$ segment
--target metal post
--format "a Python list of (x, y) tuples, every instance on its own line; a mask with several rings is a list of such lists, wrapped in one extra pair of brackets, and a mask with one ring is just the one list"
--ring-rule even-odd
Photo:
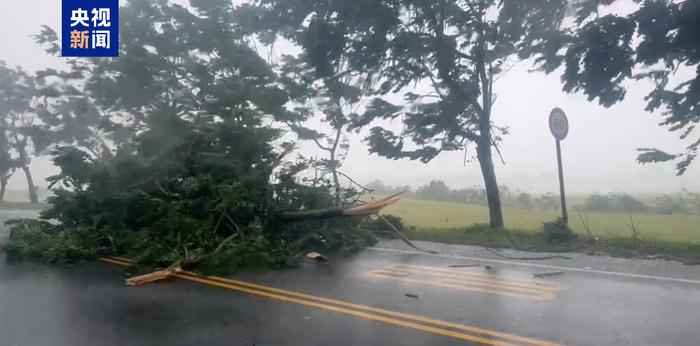
[(564, 222), (568, 223), (568, 216), (566, 204), (564, 183), (563, 174), (563, 169), (562, 164), (561, 153), (560, 140), (556, 138), (556, 153), (557, 157), (558, 171), (560, 190), (561, 205), (562, 213), (562, 217)]

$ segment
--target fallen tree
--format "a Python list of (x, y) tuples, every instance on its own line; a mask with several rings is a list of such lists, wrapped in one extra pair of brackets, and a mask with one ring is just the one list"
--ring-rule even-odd
[[(305, 211), (280, 213), (277, 217), (286, 221), (305, 221), (311, 219), (318, 219), (349, 216), (367, 216), (378, 213), (381, 209), (399, 200), (399, 195), (403, 193), (399, 193), (372, 202), (364, 205), (357, 206), (346, 208), (335, 208)], [(149, 273), (132, 277), (126, 280), (126, 284), (130, 286), (137, 286), (156, 281), (166, 279), (174, 274), (182, 272), (182, 261), (178, 260), (166, 268)], [(406, 242), (414, 247), (397, 228), (383, 217), (379, 216), (380, 219), (384, 221)], [(215, 256), (227, 241), (231, 240), (234, 237), (228, 237), (210, 254), (204, 256)], [(132, 265), (128, 261), (127, 264)]]
[[(130, 1), (120, 9), (120, 26), (139, 29), (123, 31), (119, 59), (67, 60), (70, 71), (45, 70), (36, 74), (46, 97), (55, 98), (57, 106), (44, 109), (42, 113), (51, 126), (81, 134), (82, 142), (52, 148), (52, 158), (60, 173), (48, 179), (55, 196), (48, 198), (49, 208), (41, 213), (39, 220), (14, 220), (7, 250), (9, 260), (28, 259), (59, 263), (117, 255), (133, 260), (132, 274), (155, 273), (151, 276), (135, 278), (131, 283), (143, 283), (181, 269), (191, 269), (208, 274), (221, 274), (252, 266), (272, 267), (285, 265), (290, 257), (310, 249), (328, 253), (353, 252), (374, 242), (372, 223), (366, 218), (399, 199), (394, 195), (365, 205), (353, 204), (360, 199), (352, 187), (337, 193), (335, 184), (324, 176), (309, 177), (308, 170), (314, 162), (295, 153), (295, 142), (284, 135), (282, 124), (304, 122), (310, 115), (288, 106), (294, 95), (294, 83), (279, 76), (273, 65), (258, 55), (233, 19), (238, 13), (229, 0), (214, 0), (203, 3), (193, 2), (188, 8), (168, 1)], [(58, 53), (57, 34), (48, 27), (37, 38), (50, 52)], [(60, 95), (65, 88), (80, 96), (79, 104)], [(65, 121), (66, 109), (89, 121)], [(70, 137), (61, 137), (62, 143), (71, 142)]]
[[(251, 181), (235, 174), (233, 168), (220, 170), (213, 167), (190, 171), (174, 167), (187, 162), (200, 166), (202, 160), (219, 165), (237, 165), (234, 158), (209, 160), (214, 151), (208, 150), (188, 152), (188, 158), (161, 154), (145, 160), (139, 152), (128, 155), (120, 152), (106, 160), (89, 160), (87, 154), (74, 147), (62, 147), (54, 152), (54, 161), (61, 169), (61, 174), (51, 177), (51, 181), (62, 186), (54, 189), (55, 195), (49, 199), (50, 208), (41, 213), (41, 220), (22, 219), (11, 221), (10, 243), (5, 247), (9, 260), (28, 259), (57, 263), (94, 259), (102, 256), (119, 255), (133, 259), (136, 265), (133, 273), (154, 272), (150, 275), (134, 277), (128, 284), (140, 284), (163, 278), (183, 268), (194, 269), (206, 273), (228, 273), (247, 266), (283, 266), (291, 256), (311, 249), (330, 253), (355, 251), (374, 242), (373, 230), (367, 218), (400, 199), (400, 193), (360, 205), (346, 205), (330, 208), (318, 207), (332, 204), (335, 194), (330, 182), (303, 184), (288, 175), (300, 168), (298, 164), (282, 168), (273, 177), (245, 174)], [(130, 180), (142, 181), (136, 184), (122, 184)], [(170, 167), (163, 171), (154, 167)]]

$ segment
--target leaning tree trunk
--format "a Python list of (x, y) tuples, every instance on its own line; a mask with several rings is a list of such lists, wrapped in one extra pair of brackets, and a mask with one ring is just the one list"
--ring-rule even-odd
[(477, 156), (483, 176), (489, 211), (489, 223), (492, 228), (503, 228), (504, 224), (498, 185), (492, 158), (491, 143), (487, 139), (485, 144), (484, 141), (480, 141), (477, 146)]
[(341, 129), (337, 129), (336, 134), (335, 140), (332, 147), (330, 151), (330, 156), (331, 168), (334, 186), (335, 194), (335, 202), (336, 206), (340, 206), (341, 195), (339, 179), (337, 171), (338, 167), (336, 159), (336, 153), (338, 146), (341, 134)]
[(36, 190), (30, 170), (28, 166), (22, 166), (22, 170), (24, 171), (26, 178), (29, 191), (30, 202), (33, 203), (38, 203), (38, 198)]
[(503, 228), (504, 224), (497, 180), (493, 163), (491, 147), (492, 143), (491, 128), (492, 93), (493, 77), (491, 70), (486, 67), (486, 59), (488, 51), (486, 40), (486, 27), (482, 22), (483, 18), (479, 17), (478, 20), (480, 22), (479, 43), (477, 47), (477, 55), (476, 68), (479, 75), (479, 80), (481, 85), (482, 109), (479, 119), (479, 136), (477, 142), (477, 156), (483, 176), (489, 210), (490, 224), (491, 228)]
[(7, 177), (4, 177), (0, 178), (0, 201), (4, 201), (4, 196), (6, 191), (6, 187), (8, 182), (8, 178)]

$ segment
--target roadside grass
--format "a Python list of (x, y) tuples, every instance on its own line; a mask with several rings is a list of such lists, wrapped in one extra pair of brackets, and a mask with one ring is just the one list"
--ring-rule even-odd
[(0, 210), (42, 210), (46, 208), (47, 204), (41, 202), (37, 203), (23, 202), (18, 202), (2, 201), (0, 204)]
[(0, 210), (42, 210), (48, 207), (47, 203), (43, 202), (48, 196), (53, 195), (51, 191), (39, 187), (37, 191), (40, 202), (36, 203), (30, 203), (29, 200), (28, 192), (24, 191), (8, 189), (0, 202)]
[[(630, 222), (630, 215), (642, 239), (671, 242), (700, 244), (700, 215), (670, 215), (630, 213), (581, 213), (582, 217), (586, 220), (593, 235), (602, 238), (618, 238), (625, 239), (631, 237)], [(402, 199), (395, 204), (387, 207), (386, 212), (401, 217), (407, 225), (415, 226), (422, 232), (444, 233), (446, 229), (464, 228), (470, 225), (488, 223), (488, 210), (486, 206), (406, 199)], [(505, 227), (527, 233), (535, 233), (540, 231), (543, 223), (554, 219), (561, 214), (556, 210), (548, 210), (504, 208)], [(575, 210), (569, 210), (569, 224), (574, 231), (583, 235), (587, 235), (585, 228)], [(439, 235), (444, 238), (450, 235)]]
[[(405, 232), (410, 239), (456, 244), (476, 245), (495, 248), (511, 248), (528, 251), (538, 251), (557, 252), (572, 251), (593, 254), (605, 254), (618, 257), (662, 258), (676, 260), (688, 264), (700, 264), (700, 215), (627, 214), (617, 213), (582, 213), (580, 218), (574, 210), (569, 212), (569, 225), (579, 235), (575, 241), (565, 244), (548, 244), (541, 235), (543, 222), (554, 220), (561, 214), (555, 210), (547, 210), (504, 208), (506, 229), (494, 230), (485, 225), (488, 221), (488, 210), (486, 206), (404, 199), (388, 207), (384, 212), (401, 217), (404, 223), (412, 228)], [(638, 234), (633, 234), (630, 225), (630, 215)], [(582, 219), (588, 224), (591, 234), (587, 232)]]
[(573, 242), (560, 244), (549, 244), (543, 239), (542, 234), (531, 230), (492, 229), (486, 225), (477, 225), (467, 226), (469, 227), (435, 229), (435, 228), (409, 230), (405, 233), (410, 239), (455, 244), (475, 245), (494, 248), (507, 248), (528, 251), (561, 252), (581, 252), (591, 254), (601, 254), (619, 257), (656, 258), (676, 260), (688, 264), (700, 264), (700, 243), (665, 241), (647, 238), (619, 237), (602, 236), (594, 239), (587, 235), (579, 234), (577, 239)]

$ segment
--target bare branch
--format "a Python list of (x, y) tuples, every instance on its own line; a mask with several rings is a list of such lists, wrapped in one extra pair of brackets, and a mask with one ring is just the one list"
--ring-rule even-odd
[(239, 235), (237, 233), (233, 233), (222, 241), (211, 254), (212, 255), (214, 255), (220, 252), (228, 242), (229, 242), (237, 235)]
[(329, 151), (329, 152), (333, 149), (324, 146), (319, 142), (317, 138), (312, 138), (312, 139), (316, 144), (319, 148), (325, 151)]
[(496, 77), (493, 81), (494, 82), (498, 81), (503, 75), (508, 73), (516, 64), (514, 63), (509, 66)]
[(490, 139), (491, 143), (494, 147), (495, 148), (498, 155), (502, 163), (503, 164), (505, 165), (506, 164), (503, 158), (499, 148), (497, 144), (492, 137)]
[(445, 96), (439, 88), (439, 86), (437, 82), (433, 73), (428, 68), (428, 75), (435, 90), (438, 95), (442, 98), (446, 97)]
[[(311, 138), (316, 144), (319, 148), (325, 151), (330, 151), (331, 149), (323, 145), (319, 142), (317, 138)], [(298, 128), (302, 126), (298, 124), (297, 125), (293, 125), (289, 122), (285, 122), (286, 126), (287, 125), (293, 132), (295, 128)], [(318, 109), (321, 111), (322, 111), (320, 108)]]
[(378, 214), (377, 213), (378, 218), (379, 218), (385, 222), (397, 235), (404, 243), (415, 249), (419, 251), (430, 253), (437, 253), (433, 251), (424, 250), (420, 248), (419, 248), (410, 241), (403, 233), (384, 217), (382, 215)]
[(357, 182), (347, 175), (339, 171), (336, 172), (349, 180), (354, 184), (366, 191), (371, 192), (373, 192), (373, 190), (365, 187)]
[(640, 233), (636, 227), (636, 226), (634, 223), (633, 217), (631, 215), (629, 216), (630, 222), (630, 223), (626, 225), (628, 226), (632, 233), (632, 239), (636, 239), (634, 240), (640, 239)]
[(463, 166), (466, 167), (467, 159), (467, 157), (468, 145), (465, 145), (464, 148), (464, 153)]

